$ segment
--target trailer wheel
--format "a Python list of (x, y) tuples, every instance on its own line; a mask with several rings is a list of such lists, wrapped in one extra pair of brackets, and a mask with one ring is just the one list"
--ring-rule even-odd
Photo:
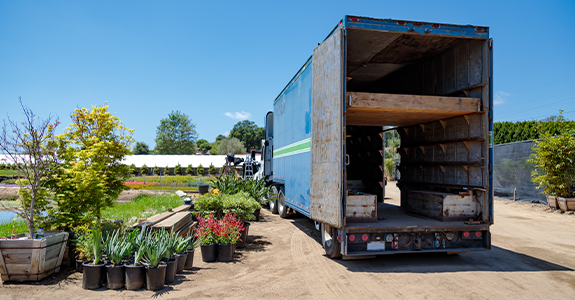
[(272, 197), (276, 198), (275, 199), (271, 201), (269, 201), (269, 208), (272, 214), (278, 214), (278, 205), (277, 207), (278, 199), (278, 190), (276, 186), (273, 186), (270, 193)]
[(278, 192), (277, 203), (277, 211), (281, 218), (286, 218), (288, 214), (288, 209), (285, 203), (285, 198), (283, 193), (280, 189)]
[(322, 243), (327, 256), (333, 259), (341, 258), (341, 243), (337, 239), (337, 228), (322, 223), (321, 225), (322, 239)]

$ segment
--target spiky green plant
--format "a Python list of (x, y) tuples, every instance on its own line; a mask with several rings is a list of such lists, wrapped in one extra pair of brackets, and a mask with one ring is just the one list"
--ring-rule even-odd
[(100, 228), (96, 225), (93, 225), (91, 229), (92, 236), (92, 240), (93, 260), (93, 264), (97, 266), (100, 262), (102, 255), (103, 244), (102, 241), (102, 233)]

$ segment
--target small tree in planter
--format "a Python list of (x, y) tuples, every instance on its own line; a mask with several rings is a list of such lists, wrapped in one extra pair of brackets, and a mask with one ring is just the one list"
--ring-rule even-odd
[(153, 174), (158, 175), (160, 175), (160, 168), (156, 166), (153, 168)]
[(214, 165), (212, 164), (210, 164), (208, 171), (209, 174), (211, 175), (215, 175), (216, 173), (216, 169)]
[(536, 140), (533, 148), (536, 153), (531, 156), (529, 162), (534, 163), (536, 167), (532, 174), (532, 181), (538, 185), (537, 189), (542, 188), (544, 193), (550, 196), (562, 197), (566, 198), (575, 196), (573, 187), (575, 182), (575, 131), (567, 127), (565, 119), (562, 114), (559, 117), (560, 134), (555, 136), (548, 132), (541, 132), (541, 140)]
[(149, 169), (147, 165), (145, 164), (141, 167), (140, 171), (142, 175), (148, 175), (149, 173)]
[(187, 174), (192, 175), (194, 175), (194, 170), (192, 164), (189, 164), (186, 169), (187, 170), (185, 170)]
[(197, 173), (199, 176), (203, 176), (204, 174), (204, 167), (200, 164), (197, 168)]
[(138, 170), (136, 166), (134, 165), (136, 164), (131, 164), (129, 167), (130, 174), (135, 175), (133, 176), (137, 176), (138, 174)]
[(171, 175), (170, 169), (167, 165), (163, 170), (164, 171), (164, 175)]
[(57, 119), (52, 124), (52, 117), (48, 116), (45, 120), (35, 115), (31, 109), (23, 105), (20, 98), (20, 103), (23, 109), (24, 121), (20, 123), (8, 118), (8, 123), (4, 121), (0, 137), (0, 152), (6, 153), (10, 162), (15, 166), (19, 176), (26, 180), (19, 180), (20, 187), (18, 200), (21, 208), (17, 215), (26, 221), (29, 237), (34, 238), (36, 219), (42, 219), (41, 212), (47, 209), (48, 203), (47, 177), (56, 159), (53, 149), (56, 143), (54, 132), (55, 128), (59, 123)]
[(180, 164), (178, 163), (174, 168), (174, 175), (182, 175), (182, 168)]

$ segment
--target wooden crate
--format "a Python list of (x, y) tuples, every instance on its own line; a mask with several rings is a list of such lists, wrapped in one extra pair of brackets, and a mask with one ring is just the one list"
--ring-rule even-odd
[(558, 209), (559, 207), (558, 203), (557, 198), (556, 196), (547, 195), (547, 199), (548, 205), (551, 209), (552, 208)]
[(473, 219), (479, 215), (479, 206), (473, 195), (472, 191), (459, 194), (446, 193), (434, 191), (408, 191), (406, 206), (406, 211), (409, 213), (436, 219), (442, 221), (459, 221)]
[(14, 240), (0, 240), (0, 273), (2, 281), (38, 281), (54, 273), (59, 272), (68, 239), (68, 232), (46, 232), (44, 238), (40, 239)]
[(346, 209), (345, 211), (347, 222), (377, 222), (377, 195), (348, 195), (346, 201)]
[(575, 198), (569, 198), (557, 197), (557, 201), (559, 208), (563, 211), (574, 211), (575, 209)]

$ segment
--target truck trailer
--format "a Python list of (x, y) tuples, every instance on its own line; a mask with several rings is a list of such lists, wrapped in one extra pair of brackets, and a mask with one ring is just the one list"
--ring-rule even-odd
[[(270, 204), (271, 211), (285, 217), (294, 211), (311, 218), (321, 232), (323, 246), (329, 258), (362, 257), (397, 253), (436, 252), (456, 253), (489, 250), (491, 246), (490, 227), (493, 223), (492, 165), (493, 161), (493, 107), (492, 44), (488, 27), (345, 16), (317, 48), (273, 102), (273, 109), (265, 117), (265, 138), (263, 152), (263, 175), (277, 197)], [(401, 196), (400, 206), (385, 202), (384, 151), (384, 137), (387, 130), (396, 130), (400, 138), (398, 170), (402, 177), (397, 181)]]

